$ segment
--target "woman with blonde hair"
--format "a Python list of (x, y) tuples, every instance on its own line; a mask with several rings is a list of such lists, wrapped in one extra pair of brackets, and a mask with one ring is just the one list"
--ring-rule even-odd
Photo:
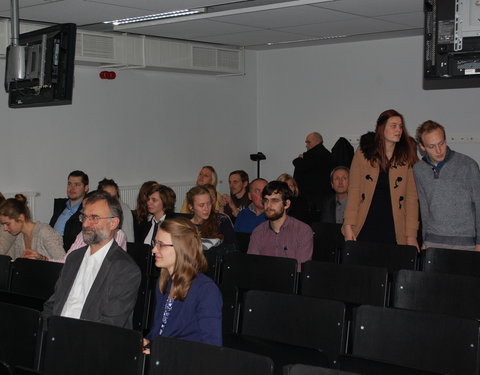
[(418, 198), (412, 169), (417, 160), (416, 149), (412, 143), (406, 130), (403, 115), (392, 109), (381, 113), (377, 121), (375, 132), (370, 132), (362, 136), (350, 168), (348, 199), (344, 215), (344, 222), (342, 230), (345, 240), (397, 244), (406, 244), (418, 247), (417, 234), (419, 224), (418, 219)]
[(55, 231), (52, 227), (45, 223), (35, 222), (31, 220), (30, 210), (27, 206), (27, 198), (21, 194), (17, 194), (15, 198), (6, 199), (0, 206), (0, 222), (3, 226), (3, 230), (16, 237), (14, 242), (9, 252), (13, 259), (20, 257), (32, 258), (40, 260), (57, 259), (65, 257), (65, 251), (63, 248), (63, 240), (59, 233)]
[[(213, 185), (216, 191), (218, 181), (218, 177), (215, 169), (211, 165), (206, 165), (201, 168), (197, 177), (196, 186)], [(190, 213), (188, 205), (187, 198), (186, 196), (181, 207), (180, 213)], [(222, 206), (221, 203), (221, 196), (217, 193), (217, 198), (214, 204), (214, 209), (218, 212)]]
[(203, 254), (200, 234), (194, 224), (185, 218), (176, 218), (163, 221), (157, 233), (152, 252), (155, 257), (155, 265), (161, 269), (158, 287), (156, 291), (156, 305), (153, 325), (149, 333), (144, 340), (144, 353), (149, 354), (148, 346), (150, 341), (157, 336), (171, 337), (198, 342), (222, 346), (222, 299), (220, 291), (214, 282), (204, 274), (208, 267), (207, 262)]

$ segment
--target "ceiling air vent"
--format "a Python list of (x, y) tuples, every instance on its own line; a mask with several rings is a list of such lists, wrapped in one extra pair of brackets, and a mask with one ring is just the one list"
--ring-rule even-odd
[(115, 63), (116, 59), (114, 45), (114, 35), (88, 33), (81, 31), (77, 31), (76, 50), (76, 60), (95, 63)]
[(200, 47), (198, 46), (193, 46), (192, 51), (192, 66), (195, 68), (202, 68), (213, 69), (217, 68), (217, 51), (216, 49)]
[(238, 72), (241, 68), (241, 50), (230, 50), (218, 49), (217, 58), (217, 65), (219, 69), (234, 72)]
[(215, 75), (234, 74), (244, 74), (243, 57), (244, 50), (232, 48), (219, 47), (215, 45), (196, 43), (184, 41), (175, 41), (156, 38), (146, 37), (145, 44), (145, 69), (173, 71)]

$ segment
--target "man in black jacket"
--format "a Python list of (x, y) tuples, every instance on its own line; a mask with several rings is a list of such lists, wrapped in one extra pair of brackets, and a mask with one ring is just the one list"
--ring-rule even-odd
[(294, 177), (298, 185), (300, 194), (306, 199), (309, 207), (312, 214), (318, 213), (324, 196), (330, 192), (330, 173), (333, 168), (333, 162), (331, 154), (323, 145), (323, 138), (319, 133), (314, 132), (307, 135), (305, 142), (307, 150), (292, 161), (295, 167)]
[(67, 192), (67, 198), (55, 198), (53, 215), (49, 224), (63, 236), (64, 250), (68, 251), (82, 227), (79, 217), (81, 210), (82, 202), (86, 194), (89, 190), (89, 177), (82, 171), (77, 170), (70, 173), (68, 177)]

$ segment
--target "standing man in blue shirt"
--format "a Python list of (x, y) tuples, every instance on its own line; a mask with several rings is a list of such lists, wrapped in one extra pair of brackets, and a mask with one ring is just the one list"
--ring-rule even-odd
[(54, 212), (49, 224), (63, 236), (63, 242), (65, 251), (67, 251), (74, 242), (76, 237), (83, 227), (79, 219), (82, 202), (89, 189), (89, 178), (83, 171), (75, 170), (68, 175), (67, 192), (67, 198), (57, 198), (54, 202)]

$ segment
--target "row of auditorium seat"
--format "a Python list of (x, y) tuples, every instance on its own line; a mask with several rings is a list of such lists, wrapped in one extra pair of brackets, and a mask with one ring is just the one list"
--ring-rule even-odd
[[(386, 268), (391, 272), (402, 269), (419, 270), (467, 275), (480, 277), (480, 253), (476, 252), (442, 249), (429, 249), (418, 254), (415, 248), (411, 246), (375, 244), (356, 242), (347, 242), (341, 251), (341, 255), (335, 264), (352, 264)], [(297, 285), (291, 283), (298, 279), (293, 269), (294, 260), (290, 259), (272, 261), (272, 257), (252, 256), (237, 252), (221, 255), (213, 251), (206, 251), (206, 256), (209, 263), (208, 275), (220, 284), (235, 284), (239, 279), (248, 284), (254, 283), (258, 284), (259, 278), (268, 283), (270, 272), (260, 272), (264, 269), (274, 270), (288, 275), (288, 283), (275, 289), (267, 289), (275, 291), (296, 291)], [(53, 291), (55, 282), (61, 270), (63, 265), (58, 263), (35, 261), (19, 258), (12, 262), (8, 256), (0, 255), (0, 291), (12, 290), (16, 293), (41, 298), (48, 298)], [(141, 269), (145, 284), (158, 277), (158, 271), (155, 267), (149, 246), (128, 243), (127, 250)], [(254, 275), (250, 276), (243, 271), (247, 266)], [(246, 289), (251, 289), (247, 284)]]
[[(375, 358), (381, 362), (378, 370), (372, 370), (369, 363), (364, 369), (366, 374), (416, 374), (411, 368), (421, 371), (455, 374), (479, 374), (478, 359), (480, 303), (476, 297), (480, 286), (480, 253), (445, 249), (430, 249), (418, 255), (414, 247), (353, 243), (345, 244), (339, 264), (313, 261), (303, 264), (301, 274), (296, 273), (296, 261), (289, 259), (265, 257), (242, 254), (228, 254), (224, 256), (212, 256), (210, 260), (211, 268), (224, 296), (224, 320), (225, 344), (244, 350), (250, 350), (273, 358), (277, 369), (286, 364), (296, 362), (322, 365), (318, 356), (312, 355), (311, 350), (319, 350), (327, 356), (327, 365), (346, 363), (344, 354), (335, 350), (343, 338), (326, 334), (334, 331), (334, 323), (315, 331), (324, 338), (326, 347), (313, 348), (303, 338), (315, 329), (310, 323), (306, 329), (303, 322), (329, 321), (321, 314), (308, 315), (316, 309), (302, 305), (300, 298), (312, 297), (318, 303), (320, 298), (329, 300), (321, 309), (330, 317), (336, 315), (326, 308), (339, 299), (345, 306), (344, 319), (337, 320), (337, 326), (347, 330), (350, 324), (352, 331), (344, 336), (346, 352), (362, 357)], [(245, 290), (260, 289), (292, 294), (276, 305), (264, 295), (258, 300), (269, 302), (259, 310), (269, 312), (257, 320), (257, 326), (250, 324), (247, 317), (260, 309), (249, 306), (249, 293)], [(339, 368), (350, 370), (369, 360), (349, 357), (347, 363), (354, 363), (353, 367), (344, 366)], [(384, 362), (394, 363), (409, 369), (386, 370)], [(366, 327), (380, 328), (361, 342)], [(291, 307), (301, 305), (291, 316), (285, 314)], [(369, 326), (365, 325), (359, 317), (362, 311), (362, 319), (370, 317)], [(285, 333), (289, 321), (294, 322), (291, 332)], [(275, 345), (266, 345), (264, 340), (274, 341)], [(458, 347), (449, 346), (451, 342), (459, 343)], [(359, 307), (360, 304), (379, 305)]]
[(30, 307), (38, 310), (42, 310), (44, 301), (53, 293), (55, 284), (64, 264), (59, 263), (39, 261), (21, 258), (17, 258), (14, 262), (9, 256), (4, 255), (0, 255), (0, 301), (17, 304)]
[[(443, 373), (450, 369), (448, 373), (469, 374), (473, 368), (471, 357), (478, 360), (478, 324), (476, 328), (477, 336), (472, 335), (471, 321), (479, 317), (475, 293), (478, 288), (479, 279), (474, 276), (461, 276), (453, 274), (461, 271), (471, 275), (480, 253), (472, 252), (432, 249), (422, 253), (420, 263), (415, 258), (413, 270), (420, 264), (426, 272), (407, 270), (389, 272), (389, 264), (384, 264), (383, 270), (377, 267), (315, 262), (304, 264), (299, 278), (295, 260), (234, 253), (221, 256), (214, 253), (208, 253), (210, 272), (224, 293), (224, 319), (225, 343), (238, 349), (254, 351), (274, 359), (276, 373), (280, 374), (283, 365), (297, 362), (315, 365), (339, 365), (345, 363), (344, 354), (349, 353), (416, 368), (425, 371), (429, 370)], [(353, 351), (361, 335), (355, 333), (355, 327), (362, 327), (361, 333), (369, 326), (359, 324), (359, 311), (368, 311), (367, 316), (376, 316), (369, 308), (390, 313), (387, 317), (377, 317), (372, 327), (386, 326), (374, 334), (385, 333), (386, 339), (401, 346), (397, 350), (384, 343), (374, 348), (373, 354)], [(327, 322), (321, 315), (336, 316), (328, 309), (339, 304), (344, 306), (343, 320), (337, 318), (337, 331), (330, 325), (320, 331), (325, 338), (325, 348), (310, 347), (311, 342), (301, 340), (315, 329), (308, 323)], [(458, 362), (451, 363), (437, 350), (440, 360), (436, 368), (433, 360), (425, 359), (424, 345), (437, 348), (435, 344), (444, 342), (456, 358), (466, 358), (460, 371)], [(155, 274), (148, 265), (151, 261), (150, 252), (145, 249), (138, 252), (147, 264), (143, 271), (146, 280), (154, 280)], [(406, 354), (401, 341), (419, 343), (422, 355), (419, 359), (411, 353)], [(366, 251), (347, 246), (351, 259), (376, 258)], [(18, 259), (11, 264), (9, 288), (12, 286), (12, 272), (17, 262), (33, 266), (48, 263)], [(398, 308), (371, 307), (363, 306), (352, 311), (349, 307), (365, 303), (383, 305), (390, 304)], [(359, 299), (363, 296), (384, 296), (378, 302)], [(468, 333), (467, 337), (456, 337), (454, 333), (445, 329), (455, 324), (458, 335)], [(259, 292), (244, 292), (253, 289), (266, 289), (290, 294)], [(320, 308), (308, 308), (308, 301), (325, 302)], [(261, 295), (253, 307), (247, 303), (256, 293)], [(392, 349), (402, 353), (401, 358), (390, 357)], [(378, 294), (368, 292), (369, 285), (381, 290)], [(438, 313), (404, 311), (397, 308), (414, 309)], [(423, 340), (415, 335), (418, 331), (429, 335)], [(391, 297), (387, 296), (389, 276), (391, 276)], [(342, 332), (340, 340), (327, 332)], [(407, 321), (404, 329), (401, 321), (394, 323), (398, 316)], [(357, 345), (357, 349), (365, 349), (371, 337), (369, 335), (366, 344)], [(449, 341), (461, 343), (459, 347), (448, 347)], [(268, 314), (252, 318), (251, 311)], [(319, 358), (319, 349), (326, 355), (323, 362)], [(304, 316), (312, 309), (320, 314)], [(297, 306), (293, 311), (293, 315), (288, 315), (291, 306)], [(288, 333), (289, 324), (293, 325), (293, 333)], [(436, 322), (438, 326), (429, 326), (427, 322)], [(262, 301), (269, 301), (263, 307), (259, 307)], [(343, 296), (323, 294), (334, 292)], [(406, 328), (415, 326), (414, 333)], [(437, 274), (439, 270), (452, 274)], [(331, 299), (343, 299), (347, 304)], [(458, 316), (443, 316), (437, 312)], [(151, 285), (146, 289), (147, 293), (152, 290)], [(385, 353), (375, 353), (383, 348)], [(409, 335), (402, 339), (402, 332)], [(373, 342), (383, 341), (377, 337)], [(429, 342), (433, 333), (437, 335)], [(340, 350), (337, 342), (342, 342)], [(28, 271), (31, 277), (35, 272)], [(348, 332), (349, 324), (353, 328)]]
[(363, 374), (434, 374), (475, 375), (479, 373), (479, 322), (475, 319), (468, 319), (445, 315), (365, 305), (355, 308), (351, 322), (346, 319), (346, 305), (340, 302), (289, 294), (261, 291), (248, 291), (243, 295), (241, 329), (237, 335), (226, 335), (223, 348), (171, 339), (161, 338), (153, 340), (151, 357), (144, 357), (141, 353), (142, 334), (137, 331), (90, 322), (60, 317), (49, 318), (46, 331), (42, 330), (43, 321), (38, 311), (19, 306), (0, 303), (0, 359), (12, 367), (21, 366), (49, 375), (72, 374), (89, 374), (142, 375), (147, 370), (149, 374), (265, 374), (282, 374), (289, 365), (300, 363), (324, 369), (322, 373), (328, 374), (326, 368)]
[[(370, 304), (382, 306), (395, 305), (409, 309), (413, 302), (405, 301), (406, 297), (416, 298), (415, 307), (429, 311), (464, 312), (464, 316), (480, 318), (476, 304), (461, 301), (472, 301), (478, 285), (476, 276), (480, 276), (480, 252), (439, 249), (430, 249), (421, 253), (419, 262), (415, 250), (408, 246), (398, 246), (382, 247), (378, 245), (347, 242), (344, 251), (343, 263), (308, 262), (302, 266), (302, 272), (298, 275), (296, 261), (292, 259), (250, 255), (236, 252), (222, 255), (212, 252), (206, 252), (209, 268), (208, 274), (216, 281), (225, 296), (225, 328), (227, 332), (236, 329), (235, 307), (240, 298), (239, 291), (256, 289), (287, 293), (296, 293), (323, 298), (340, 300), (352, 304)], [(0, 256), (0, 301), (20, 304), (41, 310), (43, 303), (53, 292), (55, 282), (62, 268), (62, 264), (18, 258), (13, 263), (9, 257)], [(129, 244), (128, 250), (142, 270), (142, 279), (134, 315), (134, 328), (144, 333), (150, 325), (149, 319), (154, 306), (152, 297), (158, 275), (148, 245)], [(394, 271), (400, 269), (415, 270), (419, 264), (424, 272)], [(445, 296), (444, 301), (430, 301), (438, 295)], [(449, 273), (440, 277), (434, 273)], [(465, 277), (453, 275), (465, 273)]]
[[(238, 333), (225, 336), (224, 344), (229, 347), (249, 351), (272, 358), (277, 369), (289, 363), (301, 363), (318, 366), (343, 368), (338, 362), (344, 362), (345, 353), (358, 358), (370, 359), (418, 370), (449, 374), (478, 374), (479, 346), (479, 323), (477, 319), (468, 319), (450, 315), (364, 305), (354, 308), (351, 320), (347, 318), (347, 306), (342, 302), (302, 296), (260, 291), (249, 291), (244, 293), (241, 305), (240, 323)], [(412, 373), (413, 369), (402, 373)]]

